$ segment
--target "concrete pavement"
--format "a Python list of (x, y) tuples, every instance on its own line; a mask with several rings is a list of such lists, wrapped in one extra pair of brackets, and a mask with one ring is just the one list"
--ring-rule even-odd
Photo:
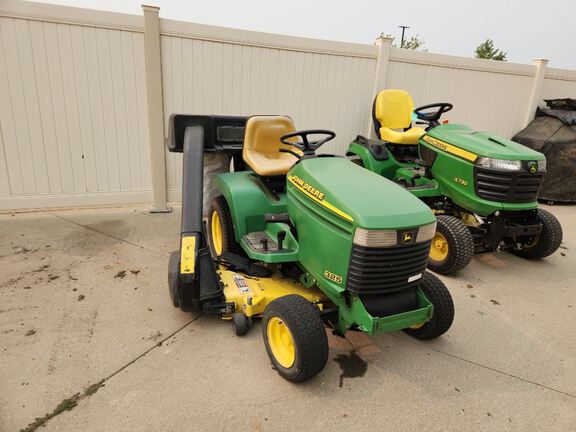
[[(67, 409), (46, 422), (46, 431), (157, 431), (228, 430), (241, 431), (326, 430), (535, 431), (576, 431), (576, 339), (572, 327), (576, 314), (576, 292), (573, 285), (576, 262), (576, 208), (562, 205), (548, 208), (559, 217), (564, 229), (564, 245), (554, 256), (540, 262), (529, 262), (505, 253), (476, 256), (470, 266), (454, 278), (442, 278), (453, 294), (457, 318), (448, 334), (427, 344), (397, 333), (372, 338), (352, 333), (346, 340), (330, 337), (331, 350), (327, 368), (316, 378), (299, 386), (283, 381), (270, 366), (257, 324), (244, 338), (234, 337), (230, 324), (215, 317), (184, 314), (171, 306), (166, 286), (166, 269), (169, 252), (177, 247), (179, 214), (148, 214), (142, 206), (120, 208), (67, 210), (0, 216), (0, 431), (17, 431), (65, 402)], [(84, 389), (105, 379), (95, 393), (83, 396)], [(349, 365), (345, 374), (339, 364)]]

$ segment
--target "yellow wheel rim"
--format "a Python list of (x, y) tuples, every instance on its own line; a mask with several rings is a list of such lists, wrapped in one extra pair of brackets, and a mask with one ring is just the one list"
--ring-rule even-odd
[(280, 365), (285, 368), (289, 368), (294, 364), (295, 358), (295, 350), (294, 341), (291, 332), (282, 320), (277, 317), (273, 317), (268, 321), (267, 328), (267, 336), (269, 345), (273, 355)]
[(420, 323), (410, 326), (410, 329), (418, 329), (424, 326), (425, 323)]
[(449, 252), (449, 248), (448, 243), (446, 239), (440, 232), (436, 232), (432, 241), (432, 244), (429, 256), (431, 260), (439, 262), (444, 261), (448, 256)]
[(218, 256), (222, 254), (223, 247), (223, 243), (222, 228), (220, 218), (218, 212), (214, 211), (211, 216), (211, 232), (212, 244), (215, 251)]

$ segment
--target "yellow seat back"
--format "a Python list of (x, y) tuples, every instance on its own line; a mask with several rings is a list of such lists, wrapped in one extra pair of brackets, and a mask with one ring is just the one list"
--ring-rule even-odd
[(382, 127), (393, 129), (405, 129), (411, 127), (412, 117), (412, 113), (414, 109), (414, 105), (411, 96), (406, 92), (402, 90), (387, 89), (380, 92), (376, 97), (374, 104), (374, 116), (379, 124), (378, 129)]
[(286, 116), (254, 116), (249, 118), (246, 124), (245, 134), (243, 148), (243, 159), (256, 174), (263, 176), (270, 176), (285, 175), (293, 164), (297, 161), (296, 157), (288, 153), (279, 152), (281, 148), (288, 148), (299, 153), (299, 151), (293, 147), (280, 143), (280, 137), (291, 132), (295, 132), (295, 128), (292, 119)]
[(402, 90), (389, 89), (381, 91), (375, 98), (373, 106), (373, 119), (375, 124), (375, 128), (378, 138), (393, 144), (416, 145), (420, 137), (425, 133), (424, 129), (416, 127), (411, 127), (412, 119), (412, 114), (414, 107), (412, 99), (408, 93)]

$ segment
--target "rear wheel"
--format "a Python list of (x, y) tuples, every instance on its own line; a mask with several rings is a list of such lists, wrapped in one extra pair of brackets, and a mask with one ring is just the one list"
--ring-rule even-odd
[(428, 268), (437, 273), (446, 275), (453, 274), (466, 267), (471, 261), (474, 251), (474, 241), (469, 229), (465, 226), (463, 222), (455, 217), (446, 215), (438, 215), (436, 232), (432, 242), (428, 264)]
[(235, 239), (234, 228), (229, 207), (224, 196), (217, 196), (212, 202), (210, 206), (207, 228), (207, 234), (210, 251), (213, 258), (216, 259), (225, 252), (237, 252), (239, 247)]
[(513, 251), (514, 254), (527, 259), (540, 259), (549, 256), (557, 250), (561, 244), (563, 237), (562, 227), (556, 217), (551, 213), (543, 209), (538, 209), (537, 211), (542, 227), (542, 231), (530, 244), (524, 245), (521, 249)]
[(445, 333), (451, 327), (454, 317), (454, 304), (450, 293), (444, 283), (434, 275), (427, 272), (424, 275), (420, 288), (424, 294), (434, 307), (433, 314), (431, 320), (423, 324), (419, 324), (404, 330), (407, 334), (418, 339), (425, 340), (433, 339)]
[(262, 319), (262, 329), (266, 350), (275, 368), (282, 377), (293, 382), (300, 382), (308, 379), (316, 375), (325, 367), (328, 356), (328, 343), (323, 322), (316, 307), (309, 302), (304, 297), (297, 295), (288, 295), (276, 299), (267, 306)]

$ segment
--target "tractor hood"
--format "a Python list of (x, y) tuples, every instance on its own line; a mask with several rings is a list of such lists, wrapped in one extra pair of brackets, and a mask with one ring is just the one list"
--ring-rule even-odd
[(338, 223), (345, 221), (356, 227), (368, 229), (393, 229), (412, 228), (435, 222), (435, 218), (429, 208), (417, 198), (400, 186), (387, 179), (360, 167), (344, 157), (318, 157), (303, 160), (294, 165), (287, 176), (288, 194), (294, 194), (295, 198), (307, 204), (309, 208), (329, 218), (336, 218)]
[[(496, 135), (484, 132), (475, 131), (464, 125), (454, 124), (448, 124), (436, 127), (427, 132), (423, 139), (426, 141), (426, 135), (477, 155), (496, 159), (517, 160), (545, 160), (544, 155), (527, 147), (512, 141)], [(434, 142), (428, 142), (433, 145), (442, 148), (441, 145), (435, 145)]]

